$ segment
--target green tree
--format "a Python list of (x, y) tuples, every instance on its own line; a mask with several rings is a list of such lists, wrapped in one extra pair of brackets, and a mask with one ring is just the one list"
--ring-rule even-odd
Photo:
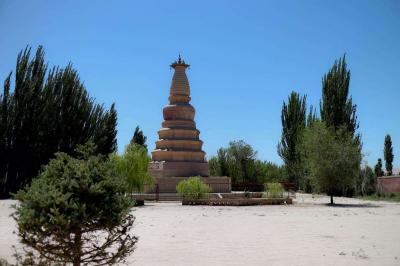
[(384, 173), (382, 169), (382, 160), (383, 159), (379, 158), (376, 165), (375, 164), (374, 172), (376, 177), (379, 177), (384, 176)]
[(229, 143), (229, 147), (227, 151), (227, 154), (230, 167), (230, 174), (234, 179), (234, 180), (243, 182), (248, 181), (256, 181), (256, 178), (254, 174), (255, 169), (254, 168), (254, 163), (256, 159), (257, 153), (250, 145), (241, 140), (238, 141), (233, 141)]
[(16, 66), (14, 88), (11, 90), (11, 74), (8, 75), (4, 83), (4, 89), (0, 96), (0, 197), (8, 197), (10, 192), (14, 192), (30, 183), (33, 177), (37, 176), (40, 167), (45, 164), (53, 157), (55, 152), (62, 151), (72, 155), (77, 145), (85, 143), (90, 140), (94, 141), (99, 153), (106, 154), (116, 151), (116, 133), (117, 115), (113, 104), (108, 111), (101, 105), (95, 103), (94, 99), (89, 96), (76, 70), (73, 69), (71, 64), (64, 68), (55, 67), (50, 70), (45, 62), (43, 47), (39, 46), (34, 56), (31, 56), (31, 51), (29, 47), (19, 53)]
[(338, 129), (336, 134), (331, 131), (324, 123), (318, 122), (311, 128), (305, 129), (302, 145), (303, 153), (305, 154), (304, 159), (310, 176), (311, 182), (318, 192), (326, 192), (331, 198), (331, 204), (333, 204), (333, 197), (336, 191), (341, 190), (345, 190), (354, 186), (354, 182), (358, 178), (361, 159), (361, 154), (357, 141), (352, 138), (351, 134), (347, 132), (347, 128)]
[(126, 184), (126, 192), (130, 193), (137, 192), (144, 192), (145, 185), (149, 185), (153, 184), (153, 180), (148, 171), (148, 166), (150, 161), (150, 157), (148, 156), (146, 148), (138, 144), (129, 144), (125, 149), (124, 153), (121, 156), (115, 153), (110, 155), (110, 163), (109, 168), (113, 172), (113, 176), (117, 176), (119, 179), (123, 180)]
[(278, 153), (284, 162), (287, 170), (289, 181), (299, 184), (299, 181), (303, 174), (300, 156), (298, 146), (301, 140), (303, 130), (306, 126), (306, 96), (300, 96), (297, 92), (292, 92), (288, 99), (288, 103), (283, 103), (282, 111), (281, 115), (282, 131), (281, 141), (278, 145)]
[(390, 135), (389, 134), (385, 136), (384, 147), (384, 154), (386, 173), (389, 177), (390, 176), (392, 175), (393, 165), (393, 159), (394, 159), (392, 143)]
[(138, 125), (135, 129), (134, 134), (130, 142), (130, 144), (137, 144), (142, 146), (147, 149), (147, 147), (146, 143), (147, 137), (143, 135), (142, 129), (141, 131)]
[(228, 176), (232, 178), (232, 183), (236, 184), (245, 182), (258, 183), (261, 185), (266, 182), (287, 180), (287, 174), (284, 166), (279, 166), (270, 162), (264, 162), (257, 159), (257, 152), (248, 144), (243, 141), (231, 141), (228, 148), (221, 148), (218, 150), (217, 155), (210, 158), (209, 163), (210, 174), (216, 176)]
[(220, 148), (219, 150), (218, 148), (217, 154), (219, 165), (219, 175), (222, 176), (229, 176), (229, 169), (228, 152), (226, 149)]
[(233, 161), (232, 160), (228, 160), (228, 149), (224, 148), (219, 148), (216, 156), (211, 157), (208, 163), (209, 163), (210, 174), (213, 176), (231, 176), (232, 170), (232, 165)]
[(231, 160), (228, 160), (228, 149), (226, 148), (219, 148), (216, 156), (212, 156), (208, 161), (209, 168), (210, 170), (210, 175), (215, 176), (231, 176), (232, 174), (231, 172), (232, 164)]
[(307, 126), (308, 128), (312, 127), (315, 123), (319, 121), (319, 119), (317, 115), (317, 113), (314, 107), (311, 104), (309, 112), (307, 116)]
[(114, 102), (111, 106), (109, 111), (104, 113), (103, 118), (98, 121), (97, 129), (99, 133), (94, 134), (93, 138), (96, 144), (99, 147), (97, 151), (98, 153), (106, 155), (117, 150), (117, 132), (116, 128), (117, 124), (117, 114)]
[(361, 169), (360, 173), (361, 175), (362, 183), (361, 187), (361, 191), (363, 195), (370, 195), (375, 193), (376, 191), (376, 177), (374, 174), (374, 172), (371, 167), (367, 166), (365, 168)]
[(360, 143), (360, 136), (356, 135), (356, 131), (359, 125), (358, 125), (356, 113), (356, 105), (353, 105), (352, 99), (349, 95), (350, 75), (350, 70), (347, 70), (347, 65), (345, 56), (336, 61), (331, 69), (324, 76), (322, 80), (322, 99), (320, 103), (320, 108), (321, 120), (325, 123), (328, 128), (331, 128), (335, 131), (343, 127), (345, 127), (352, 137), (356, 137)]
[(264, 162), (256, 159), (255, 164), (255, 170), (256, 168), (255, 174), (259, 183), (264, 184), (264, 183), (277, 182), (283, 181), (287, 180), (287, 176), (285, 167), (283, 166), (278, 166), (277, 164), (270, 162), (266, 161)]
[(58, 153), (44, 168), (38, 178), (34, 179), (31, 185), (20, 191), (16, 196), (20, 203), (14, 206), (16, 210), (13, 216), (18, 226), (18, 234), (23, 244), (27, 245), (28, 249), (38, 254), (40, 261), (44, 259), (52, 265), (56, 263), (64, 264), (70, 263), (75, 266), (83, 264), (110, 265), (123, 261), (134, 249), (137, 238), (130, 233), (135, 218), (129, 213), (133, 203), (129, 198), (124, 196), (124, 183), (113, 176), (109, 176), (110, 172), (103, 156), (95, 155), (95, 147), (92, 142), (86, 145), (78, 147), (76, 151), (76, 157), (72, 157), (64, 153)]
[(221, 176), (220, 172), (220, 168), (218, 158), (216, 156), (212, 156), (208, 161), (208, 164), (211, 177), (212, 176)]

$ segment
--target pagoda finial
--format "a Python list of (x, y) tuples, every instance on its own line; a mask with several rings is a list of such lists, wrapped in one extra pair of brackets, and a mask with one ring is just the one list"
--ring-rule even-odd
[(178, 66), (182, 66), (186, 68), (190, 66), (191, 65), (186, 64), (184, 60), (181, 57), (180, 52), (178, 55), (178, 60), (174, 61), (170, 66), (170, 67), (174, 68)]

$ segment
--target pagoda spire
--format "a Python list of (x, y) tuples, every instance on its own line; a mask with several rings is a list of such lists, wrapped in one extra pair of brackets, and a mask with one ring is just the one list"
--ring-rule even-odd
[(170, 66), (175, 69), (170, 88), (170, 92), (169, 99), (170, 104), (183, 103), (189, 103), (191, 99), (190, 96), (190, 87), (188, 79), (186, 73), (186, 69), (190, 66), (183, 61), (179, 53), (178, 60), (174, 61)]
[(186, 68), (190, 67), (190, 65), (185, 63), (186, 62), (182, 59), (180, 53), (178, 56), (178, 60), (175, 61), (169, 66), (175, 69), (178, 67), (182, 67)]

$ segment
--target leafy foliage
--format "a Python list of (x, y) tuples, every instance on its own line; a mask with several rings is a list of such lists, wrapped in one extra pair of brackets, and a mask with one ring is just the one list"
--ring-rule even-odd
[(386, 135), (385, 137), (384, 146), (384, 154), (386, 173), (389, 177), (390, 176), (393, 174), (393, 159), (394, 159), (392, 143), (390, 135)]
[(142, 129), (141, 131), (138, 125), (135, 129), (134, 134), (130, 142), (130, 144), (137, 144), (142, 146), (147, 149), (146, 141), (148, 137), (144, 136)]
[(376, 165), (375, 164), (374, 172), (376, 177), (379, 177), (384, 176), (384, 173), (382, 169), (382, 160), (383, 159), (379, 158)]
[(376, 192), (376, 188), (377, 182), (374, 172), (371, 167), (367, 166), (362, 169), (361, 168), (360, 174), (362, 182), (361, 189), (362, 195), (371, 195), (375, 193)]
[(33, 180), (32, 184), (14, 196), (20, 201), (13, 216), (18, 225), (18, 232), (23, 244), (27, 245), (30, 249), (39, 254), (39, 258), (55, 263), (71, 263), (75, 266), (83, 264), (108, 265), (123, 261), (134, 249), (137, 238), (129, 233), (134, 223), (134, 217), (129, 213), (133, 202), (124, 195), (124, 182), (120, 182), (118, 178), (109, 175), (108, 165), (103, 156), (93, 155), (96, 146), (92, 143), (79, 147), (76, 151), (77, 157), (72, 157), (64, 153), (57, 153), (55, 158), (50, 161), (38, 178)]
[(307, 126), (308, 128), (312, 127), (315, 123), (320, 121), (320, 119), (319, 119), (316, 111), (314, 107), (311, 104), (309, 112), (307, 116)]
[(182, 181), (178, 183), (176, 189), (179, 194), (183, 196), (183, 198), (193, 200), (199, 199), (204, 197), (206, 194), (211, 192), (212, 190), (209, 186), (201, 181), (200, 177), (192, 177), (190, 178)]
[(254, 171), (254, 164), (256, 157), (256, 153), (250, 145), (246, 143), (242, 140), (238, 141), (233, 141), (229, 143), (229, 147), (225, 149), (221, 147), (218, 151), (217, 157), (218, 165), (214, 164), (215, 169), (211, 169), (212, 171), (216, 171), (216, 175), (230, 176), (234, 182), (240, 181), (251, 180), (255, 180)]
[(234, 185), (242, 182), (256, 182), (262, 184), (268, 181), (273, 181), (286, 179), (286, 173), (285, 168), (270, 162), (264, 162), (257, 159), (257, 152), (248, 144), (241, 140), (239, 141), (233, 141), (229, 143), (229, 147), (225, 148), (220, 148), (217, 153), (217, 156), (212, 157), (209, 161), (210, 174), (217, 176), (230, 176)]
[(150, 185), (154, 182), (148, 171), (148, 165), (150, 161), (146, 148), (140, 145), (136, 144), (131, 144), (126, 147), (124, 152), (121, 156), (115, 153), (110, 155), (110, 163), (109, 167), (113, 174), (126, 183), (126, 192), (130, 193), (135, 192), (143, 192), (145, 185)]
[(345, 190), (354, 186), (354, 182), (358, 178), (361, 159), (361, 154), (357, 140), (353, 139), (350, 133), (348, 133), (346, 128), (339, 128), (336, 134), (328, 129), (325, 123), (319, 122), (309, 128), (305, 129), (302, 146), (304, 160), (310, 176), (309, 177), (315, 189), (320, 192), (327, 192), (331, 197), (331, 204), (333, 204), (333, 197), (336, 190)]
[(356, 113), (356, 105), (353, 105), (352, 100), (349, 96), (350, 74), (350, 70), (347, 70), (347, 65), (345, 56), (336, 61), (330, 70), (324, 76), (322, 80), (322, 99), (320, 103), (320, 108), (321, 120), (325, 123), (328, 128), (333, 128), (334, 132), (345, 127), (352, 137), (361, 138), (355, 135), (359, 125), (358, 125)]
[(287, 173), (285, 166), (280, 166), (274, 163), (265, 161), (256, 160), (255, 163), (255, 167), (256, 171), (255, 172), (257, 179), (258, 182), (263, 184), (267, 182), (273, 182), (288, 180)]
[(284, 162), (288, 175), (288, 181), (298, 184), (303, 172), (300, 159), (298, 145), (300, 142), (302, 136), (302, 132), (306, 126), (306, 96), (300, 96), (297, 92), (292, 92), (288, 99), (288, 103), (283, 103), (282, 111), (281, 115), (282, 131), (281, 141), (278, 145), (278, 153)]
[(3, 92), (0, 96), (0, 197), (8, 197), (10, 192), (14, 192), (30, 183), (33, 177), (37, 176), (40, 167), (45, 164), (53, 157), (55, 152), (61, 151), (72, 155), (76, 146), (91, 140), (96, 144), (98, 153), (107, 154), (116, 150), (116, 133), (117, 115), (113, 104), (108, 112), (102, 105), (96, 104), (94, 99), (89, 96), (77, 73), (70, 64), (64, 69), (55, 67), (48, 71), (48, 67), (45, 63), (43, 47), (39, 46), (35, 55), (31, 58), (31, 49), (27, 48), (19, 53), (16, 66), (14, 87), (11, 91), (11, 72), (6, 79)]
[(266, 193), (263, 194), (263, 197), (274, 198), (283, 198), (284, 189), (281, 183), (275, 182), (271, 182), (273, 183), (265, 183), (264, 186)]

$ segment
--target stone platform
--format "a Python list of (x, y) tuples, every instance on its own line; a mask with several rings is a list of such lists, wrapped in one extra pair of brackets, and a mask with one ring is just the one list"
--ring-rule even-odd
[(200, 205), (221, 206), (242, 206), (265, 205), (273, 205), (292, 204), (293, 202), (291, 198), (210, 198), (206, 199), (200, 199), (194, 200), (182, 199), (182, 205)]
[[(201, 177), (201, 180), (212, 188), (212, 193), (227, 193), (231, 192), (231, 181), (229, 177), (223, 176), (212, 176), (208, 177)], [(159, 193), (176, 193), (176, 187), (178, 183), (189, 178), (189, 177), (155, 177), (155, 184), (158, 184)], [(156, 186), (152, 186), (145, 189), (145, 193), (156, 193)]]
[(149, 163), (149, 170), (152, 176), (156, 178), (169, 177), (175, 177), (202, 176), (209, 176), (209, 170), (207, 162), (176, 162), (154, 161)]

